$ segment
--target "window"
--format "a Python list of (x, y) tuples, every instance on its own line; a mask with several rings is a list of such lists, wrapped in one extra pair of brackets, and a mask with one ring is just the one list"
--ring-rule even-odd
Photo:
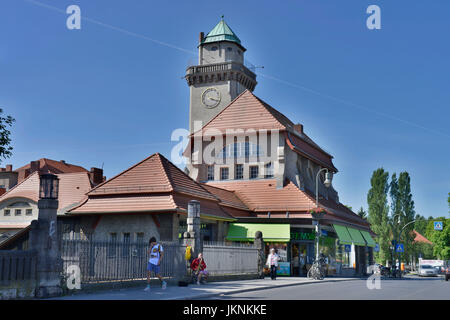
[(228, 180), (229, 178), (229, 168), (227, 167), (223, 167), (225, 168), (221, 168), (220, 171), (221, 180)]
[(231, 47), (227, 47), (227, 49), (230, 53), (233, 49)]
[(218, 48), (217, 46), (213, 46), (211, 49), (211, 51), (215, 51), (219, 49)]
[(11, 214), (9, 209), (5, 209), (4, 212), (4, 216), (10, 216), (10, 214)]
[(218, 155), (218, 158), (222, 159), (229, 158), (242, 158), (252, 156), (250, 157), (262, 156), (265, 154), (260, 146), (250, 142), (238, 142), (233, 144), (228, 145), (223, 148)]
[(15, 215), (18, 216), (22, 215), (21, 214), (21, 209), (16, 209), (15, 211)]
[(259, 171), (259, 167), (257, 166), (250, 166), (250, 179), (256, 179), (258, 177)]
[(235, 167), (235, 179), (243, 179), (243, 164), (237, 164)]
[(214, 180), (214, 167), (213, 165), (209, 165), (207, 168), (207, 180)]
[(271, 162), (265, 165), (265, 178), (273, 178), (274, 175), (273, 170), (273, 165)]
[(31, 216), (32, 214), (32, 209), (26, 209), (26, 215)]
[(137, 241), (136, 248), (137, 246), (136, 251), (137, 256), (141, 257), (143, 256), (145, 243), (144, 242), (144, 233), (136, 233), (136, 239)]

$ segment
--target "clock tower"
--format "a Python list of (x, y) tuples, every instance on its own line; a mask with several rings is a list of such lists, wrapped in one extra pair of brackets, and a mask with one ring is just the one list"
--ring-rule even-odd
[(222, 20), (205, 36), (201, 31), (198, 45), (199, 53), (198, 65), (188, 67), (186, 71), (186, 79), (190, 89), (190, 133), (194, 132), (194, 121), (201, 121), (203, 126), (215, 116), (243, 91), (247, 89), (253, 91), (257, 83), (255, 73), (249, 69), (244, 64), (244, 53), (246, 50), (242, 45), (240, 40), (222, 18)]

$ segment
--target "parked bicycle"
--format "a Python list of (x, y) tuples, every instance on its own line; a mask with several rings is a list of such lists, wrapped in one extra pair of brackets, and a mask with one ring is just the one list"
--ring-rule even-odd
[(320, 280), (324, 280), (323, 279), (325, 275), (324, 269), (325, 263), (325, 259), (322, 257), (315, 261), (314, 262), (308, 271), (307, 276), (308, 279)]

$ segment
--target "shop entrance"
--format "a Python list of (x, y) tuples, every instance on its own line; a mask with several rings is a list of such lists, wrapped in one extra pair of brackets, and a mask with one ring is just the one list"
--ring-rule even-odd
[(291, 276), (306, 276), (310, 261), (309, 254), (310, 256), (310, 249), (311, 244), (303, 242), (291, 242), (291, 261), (292, 269)]

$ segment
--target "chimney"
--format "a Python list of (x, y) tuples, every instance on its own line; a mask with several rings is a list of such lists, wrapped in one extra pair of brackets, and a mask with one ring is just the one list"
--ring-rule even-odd
[(200, 32), (199, 37), (199, 43), (201, 44), (204, 38), (204, 32)]
[(66, 164), (66, 161), (64, 160), (60, 160), (61, 163)]
[(103, 182), (103, 169), (92, 167), (89, 174), (91, 180), (94, 185), (97, 185)]
[(34, 172), (39, 170), (39, 160), (35, 161), (31, 161), (30, 164), (29, 174), (33, 173)]
[(6, 170), (7, 172), (11, 172), (12, 170), (12, 166), (13, 165), (10, 164), (6, 165)]
[(303, 134), (303, 125), (301, 124), (296, 124), (292, 127), (294, 127), (294, 130), (301, 134)]

